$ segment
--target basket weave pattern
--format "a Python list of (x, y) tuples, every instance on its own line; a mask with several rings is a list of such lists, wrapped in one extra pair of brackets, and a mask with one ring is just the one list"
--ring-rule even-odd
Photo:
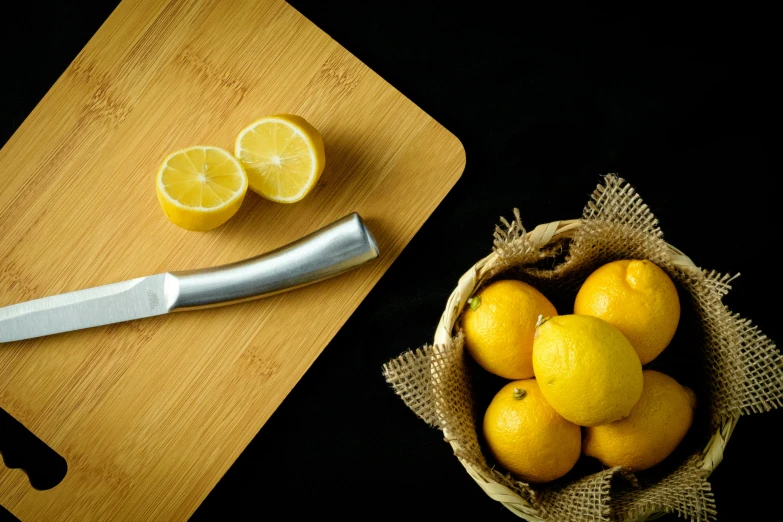
[[(591, 197), (580, 220), (560, 221), (539, 226), (527, 233), (516, 210), (514, 220), (496, 228), (493, 253), (478, 262), (459, 279), (437, 327), (433, 345), (405, 353), (384, 365), (384, 376), (408, 406), (427, 423), (440, 429), (470, 476), (490, 496), (521, 517), (531, 521), (642, 521), (672, 512), (695, 521), (714, 520), (716, 510), (707, 476), (721, 462), (726, 445), (739, 416), (780, 407), (783, 396), (783, 359), (773, 343), (749, 322), (730, 312), (720, 300), (729, 290), (730, 277), (700, 269), (683, 253), (665, 242), (653, 214), (629, 185), (615, 175), (607, 175)], [(490, 466), (482, 452), (477, 432), (482, 413), (476, 411), (458, 320), (467, 300), (483, 285), (502, 274), (526, 279), (544, 292), (575, 292), (585, 277), (597, 267), (612, 260), (625, 258), (649, 259), (663, 268), (681, 287), (695, 311), (703, 337), (702, 349), (708, 385), (711, 436), (703, 451), (695, 452), (668, 475), (654, 479), (638, 477), (619, 467), (547, 485), (530, 486)], [(546, 266), (546, 262), (564, 254), (564, 261)]]

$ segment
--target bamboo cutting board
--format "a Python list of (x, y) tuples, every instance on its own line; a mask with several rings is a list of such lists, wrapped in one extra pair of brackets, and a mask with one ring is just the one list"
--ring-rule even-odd
[[(282, 246), (355, 210), (363, 216), (378, 240), (382, 258), (357, 270), (326, 282), (254, 302), (160, 317), (0, 345), (0, 405), (67, 460), (69, 472), (59, 485), (48, 491), (33, 490), (22, 471), (0, 467), (0, 503), (22, 520), (184, 520), (193, 512), (458, 179), (465, 165), (464, 149), (450, 133), (288, 5), (279, 0), (124, 0), (0, 152), (0, 306), (40, 297), (162, 272), (216, 265), (243, 259)], [(249, 193), (239, 213), (225, 225), (208, 233), (187, 232), (166, 221), (153, 191), (155, 170), (168, 152), (191, 145), (209, 144), (231, 149), (238, 131), (258, 117), (283, 112), (301, 114), (320, 130), (326, 143), (327, 167), (315, 191), (295, 205), (274, 204)]]

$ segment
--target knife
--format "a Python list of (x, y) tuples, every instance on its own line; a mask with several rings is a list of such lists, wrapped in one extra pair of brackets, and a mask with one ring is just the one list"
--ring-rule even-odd
[(4, 343), (115, 323), (161, 315), (171, 312), (218, 306), (255, 299), (299, 287), (335, 276), (357, 267), (380, 256), (377, 243), (360, 216), (355, 212), (294, 242), (265, 254), (235, 263), (209, 268), (161, 273), (154, 275), (29, 301), (0, 308), (0, 343)]

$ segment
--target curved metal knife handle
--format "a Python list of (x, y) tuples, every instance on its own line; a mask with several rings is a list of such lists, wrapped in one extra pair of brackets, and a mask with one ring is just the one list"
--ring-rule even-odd
[(313, 283), (343, 273), (378, 257), (379, 250), (375, 240), (358, 213), (353, 213), (311, 234), (278, 249), (243, 261), (217, 267), (169, 273), (166, 283), (169, 311), (176, 311), (217, 306), (254, 299)]

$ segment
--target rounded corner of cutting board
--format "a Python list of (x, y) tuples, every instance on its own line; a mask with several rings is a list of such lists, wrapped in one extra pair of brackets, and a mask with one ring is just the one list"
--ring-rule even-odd
[(457, 178), (461, 177), (466, 167), (466, 150), (462, 142), (454, 133), (443, 127), (448, 136), (448, 138), (452, 143), (449, 145), (456, 151), (457, 163), (459, 167), (457, 173)]

